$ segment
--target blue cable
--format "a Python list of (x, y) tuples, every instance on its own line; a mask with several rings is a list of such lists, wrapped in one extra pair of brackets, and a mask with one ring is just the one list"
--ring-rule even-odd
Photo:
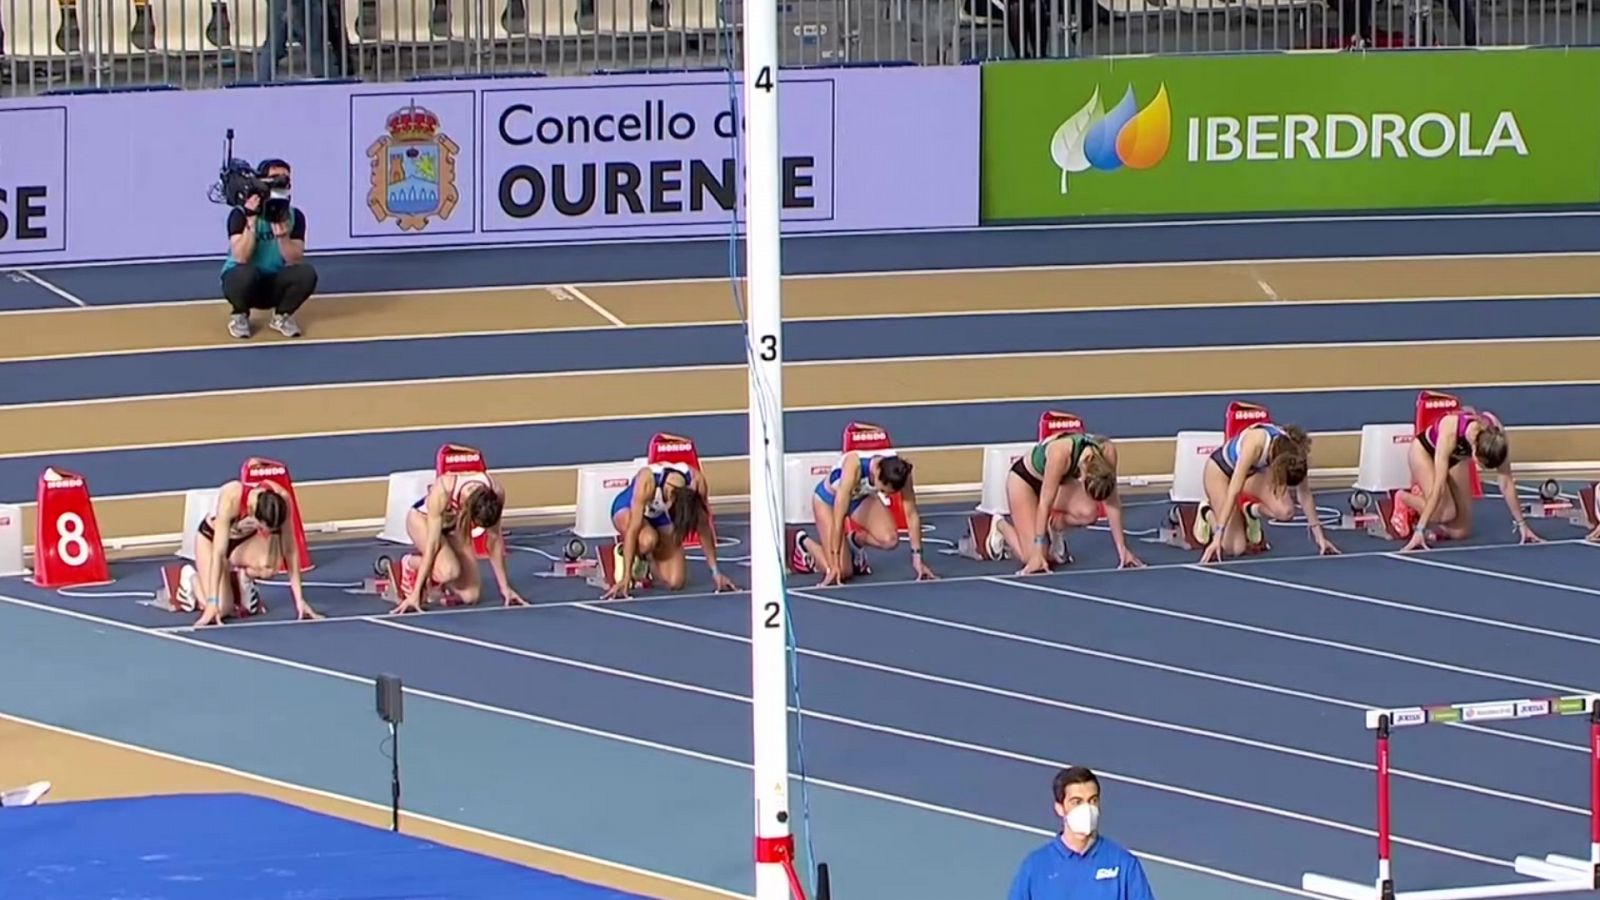
[[(816, 893), (816, 859), (812, 840), (807, 768), (805, 761), (804, 718), (798, 662), (798, 643), (787, 591), (784, 586), (784, 614), (787, 634), (785, 652), (789, 665), (795, 711), (796, 757), (802, 809), (800, 831), (809, 865), (807, 875), (812, 896)], [(723, 44), (730, 114), (736, 125), (730, 138), (736, 173), (744, 173), (739, 124), (738, 86), (735, 74), (736, 62), (733, 53), (735, 38), (732, 22), (731, 0), (719, 0), (719, 10), (726, 27)], [(732, 297), (746, 344), (747, 360), (754, 359), (754, 350), (750, 337), (746, 307), (739, 285), (740, 270), (738, 249), (740, 217), (738, 198), (742, 194), (736, 182), (735, 201), (732, 212), (728, 245), (729, 257), (728, 267)], [(775, 535), (775, 546), (782, 546), (781, 535)], [(774, 497), (772, 501), (781, 505), (781, 498)], [(787, 562), (780, 559), (780, 567)], [(756, 452), (752, 446), (747, 452)]]

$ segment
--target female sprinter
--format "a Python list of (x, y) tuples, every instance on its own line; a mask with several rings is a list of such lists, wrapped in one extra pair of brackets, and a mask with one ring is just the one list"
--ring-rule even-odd
[(628, 486), (613, 500), (612, 521), (622, 539), (622, 560), (615, 572), (614, 582), (601, 599), (629, 598), (636, 560), (647, 558), (654, 577), (673, 590), (683, 589), (687, 576), (687, 559), (682, 543), (685, 535), (699, 533), (716, 592), (737, 590), (733, 582), (719, 571), (716, 554), (716, 535), (708, 511), (709, 484), (703, 473), (684, 463), (652, 463), (642, 467)]
[[(234, 612), (237, 603), (251, 602), (251, 597), (233, 597), (231, 572), (240, 571), (243, 593), (254, 595), (253, 579), (272, 578), (286, 562), (298, 619), (312, 619), (322, 617), (305, 601), (297, 542), (284, 526), (293, 521), (289, 493), (275, 483), (265, 482), (247, 489), (238, 479), (221, 486), (214, 512), (198, 525), (192, 585), (187, 566), (182, 578), (194, 596), (204, 598), (205, 609), (195, 627), (219, 624)], [(216, 540), (218, 533), (228, 536), (224, 542)]]
[(1027, 561), (1018, 574), (1048, 573), (1054, 561), (1049, 558), (1050, 522), (1061, 512), (1065, 527), (1086, 527), (1098, 520), (1100, 502), (1105, 504), (1106, 515), (1119, 560), (1119, 568), (1143, 566), (1126, 543), (1117, 480), (1117, 450), (1110, 439), (1081, 433), (1061, 432), (1039, 443), (1014, 463), (1007, 478), (1007, 492), (1013, 527), (1007, 534), (1015, 558)]
[[(402, 559), (399, 580), (399, 602), (392, 612), (422, 611), (432, 585), (444, 589), (447, 603), (475, 604), (481, 595), (481, 580), (471, 534), (473, 528), (485, 528), (490, 562), (506, 607), (528, 605), (509, 585), (505, 564), (505, 546), (501, 523), (505, 494), (503, 484), (483, 472), (445, 473), (434, 480), (426, 493), (407, 513), (407, 531), (418, 553), (409, 553)], [(420, 573), (429, 573), (427, 578), (418, 577)]]
[(1464, 539), (1470, 534), (1472, 505), (1468, 468), (1460, 464), (1473, 455), (1483, 469), (1496, 471), (1499, 487), (1519, 532), (1521, 544), (1542, 542), (1525, 521), (1512, 475), (1505, 429), (1498, 418), (1490, 413), (1463, 409), (1442, 416), (1413, 440), (1408, 459), (1414, 483), (1413, 489), (1395, 491), (1392, 524), (1398, 534), (1412, 536), (1403, 549), (1409, 551), (1426, 547), (1429, 522), (1437, 522), (1440, 533), (1435, 538)]
[(1320, 554), (1336, 554), (1340, 551), (1325, 536), (1307, 479), (1311, 438), (1299, 427), (1262, 423), (1250, 426), (1213, 452), (1205, 467), (1204, 480), (1207, 501), (1198, 511), (1194, 528), (1196, 541), (1207, 545), (1200, 561), (1203, 565), (1226, 555), (1241, 556), (1248, 545), (1260, 541), (1262, 524), (1259, 516), (1239, 505), (1241, 494), (1254, 496), (1262, 512), (1274, 520), (1288, 520), (1293, 514), (1295, 502), (1289, 491), (1294, 488)]
[[(826, 575), (818, 586), (841, 584), (847, 579), (845, 550), (849, 546), (850, 573), (864, 574), (870, 571), (860, 539), (879, 549), (891, 550), (899, 545), (898, 527), (886, 502), (864, 502), (870, 499), (900, 495), (906, 516), (913, 567), (918, 581), (936, 578), (924, 562), (921, 524), (912, 481), (912, 465), (898, 455), (866, 455), (850, 450), (818, 485), (811, 500), (819, 537), (815, 541), (803, 532), (796, 537), (794, 568), (809, 571), (814, 563), (821, 563)], [(847, 535), (846, 519), (854, 520), (862, 530)]]

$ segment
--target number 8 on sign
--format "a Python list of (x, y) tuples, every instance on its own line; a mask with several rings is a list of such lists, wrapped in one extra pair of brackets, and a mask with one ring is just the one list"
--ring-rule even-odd
[(56, 545), (58, 557), (67, 565), (75, 568), (83, 566), (90, 558), (90, 550), (84, 534), (84, 522), (81, 516), (74, 512), (62, 512), (56, 519), (58, 538)]
[(62, 587), (111, 583), (107, 563), (86, 479), (79, 474), (48, 467), (41, 476), (38, 483), (34, 546), (36, 555), (33, 583), (43, 587)]

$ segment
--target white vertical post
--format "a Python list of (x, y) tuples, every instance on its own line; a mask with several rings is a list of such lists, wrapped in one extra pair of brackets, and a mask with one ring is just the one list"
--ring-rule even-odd
[(777, 0), (751, 0), (745, 4), (743, 78), (748, 311), (750, 342), (749, 405), (748, 417), (752, 555), (751, 560), (753, 772), (757, 900), (788, 900), (791, 889), (784, 861), (794, 855), (788, 803), (787, 618), (784, 578), (782, 345)]

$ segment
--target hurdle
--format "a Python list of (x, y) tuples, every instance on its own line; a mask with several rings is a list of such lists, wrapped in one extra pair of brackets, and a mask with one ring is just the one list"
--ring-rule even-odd
[[(1377, 851), (1376, 879), (1368, 884), (1310, 872), (1302, 874), (1302, 890), (1338, 900), (1472, 900), (1600, 890), (1600, 695), (1579, 695), (1388, 709), (1365, 710), (1365, 727), (1376, 735), (1376, 787)], [(1587, 860), (1555, 854), (1542, 857), (1518, 856), (1511, 862), (1514, 871), (1535, 881), (1404, 891), (1397, 891), (1390, 852), (1391, 836), (1390, 748), (1392, 732), (1397, 729), (1438, 724), (1448, 725), (1582, 715), (1587, 714), (1589, 723), (1589, 798), (1590, 854)]]
[[(1157, 528), (1159, 542), (1182, 549), (1193, 550), (1205, 549), (1194, 540), (1193, 531), (1199, 507), (1207, 500), (1204, 488), (1205, 465), (1213, 452), (1252, 425), (1272, 422), (1270, 412), (1265, 406), (1247, 401), (1237, 400), (1229, 403), (1225, 413), (1223, 431), (1180, 431), (1176, 437), (1175, 456), (1172, 485), (1169, 491), (1170, 505), (1166, 522)], [(1247, 548), (1247, 553), (1260, 553), (1270, 548), (1264, 532), (1261, 540)]]

